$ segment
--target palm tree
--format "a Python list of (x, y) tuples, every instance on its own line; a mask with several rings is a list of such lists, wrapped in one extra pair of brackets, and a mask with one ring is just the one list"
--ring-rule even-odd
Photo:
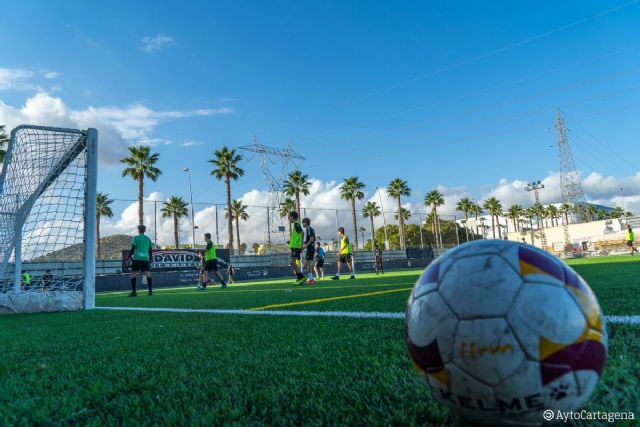
[(169, 200), (163, 204), (161, 211), (163, 217), (172, 217), (173, 219), (174, 234), (175, 244), (176, 249), (179, 249), (179, 219), (188, 215), (187, 210), (187, 204), (182, 197), (176, 196), (171, 196)]
[(467, 229), (468, 215), (472, 209), (473, 203), (470, 198), (464, 197), (459, 200), (456, 205), (456, 210), (464, 213), (465, 236), (467, 242), (469, 241), (468, 228)]
[(161, 170), (154, 166), (157, 162), (159, 158), (159, 154), (150, 152), (151, 146), (130, 146), (128, 148), (130, 155), (120, 161), (128, 166), (122, 172), (123, 177), (130, 177), (138, 182), (138, 217), (139, 225), (144, 224), (144, 210), (143, 206), (144, 194), (144, 178), (146, 177), (155, 182), (162, 173)]
[[(484, 209), (491, 215), (492, 229), (493, 238), (496, 239), (495, 230), (495, 221), (497, 221), (499, 216), (502, 212), (502, 206), (499, 200), (494, 197), (491, 197), (485, 201), (484, 205)], [(502, 239), (500, 227), (498, 227), (499, 238)]]
[(4, 148), (8, 145), (9, 139), (5, 132), (5, 126), (7, 125), (0, 125), (0, 163), (3, 163), (6, 153), (6, 149)]
[(598, 220), (604, 220), (608, 218), (608, 214), (607, 211), (601, 208), (597, 210), (597, 216)]
[(239, 220), (245, 221), (249, 219), (249, 216), (247, 212), (247, 206), (243, 205), (242, 201), (238, 200), (232, 200), (231, 210), (226, 212), (225, 217), (227, 218), (231, 217), (232, 220), (235, 220), (236, 225), (236, 229), (237, 243), (239, 250), (239, 254), (242, 254), (240, 235)]
[(560, 214), (560, 212), (558, 208), (554, 205), (548, 205), (547, 208), (547, 213), (548, 215), (551, 219), (552, 226), (558, 226), (558, 221)]
[(483, 212), (482, 206), (480, 204), (476, 203), (472, 203), (470, 210), (470, 214), (471, 212), (475, 217), (475, 223), (476, 235), (479, 235), (479, 225), (478, 227), (479, 221), (479, 217)]
[(283, 183), (283, 188), (285, 195), (290, 196), (295, 196), (297, 213), (298, 213), (299, 218), (301, 214), (300, 194), (307, 195), (311, 194), (309, 189), (311, 184), (308, 179), (308, 175), (304, 175), (299, 169), (297, 169), (290, 173), (287, 178)]
[(438, 223), (439, 221), (437, 213), (437, 208), (445, 203), (443, 194), (436, 189), (434, 189), (426, 194), (424, 201), (424, 206), (431, 207), (432, 217), (432, 232), (435, 237), (436, 241), (440, 244), (442, 239), (441, 238), (439, 231)]
[(373, 248), (375, 241), (375, 237), (374, 218), (381, 215), (381, 211), (376, 202), (367, 202), (363, 208), (362, 213), (364, 218), (370, 218), (370, 223), (371, 243)]
[[(237, 166), (242, 159), (241, 155), (237, 154), (235, 149), (230, 149), (224, 145), (222, 149), (214, 151), (214, 158), (207, 161), (215, 166), (210, 174), (220, 181), (224, 179), (226, 188), (226, 205), (227, 212), (231, 211), (231, 180), (235, 181), (244, 175), (244, 170)], [(231, 217), (227, 218), (228, 244), (229, 250), (233, 253), (234, 242), (233, 233), (233, 225)]]
[(352, 176), (345, 179), (341, 188), (341, 198), (351, 202), (353, 226), (355, 239), (355, 248), (358, 249), (358, 239), (357, 235), (358, 230), (357, 223), (355, 201), (360, 200), (364, 198), (364, 192), (362, 191), (365, 187), (364, 183), (360, 182), (356, 176)]
[(597, 209), (595, 205), (591, 204), (588, 204), (586, 211), (586, 212), (588, 216), (588, 222), (593, 221), (594, 217), (597, 213)]
[[(285, 198), (284, 202), (280, 205), (279, 214), (280, 218), (288, 218), (288, 215), (292, 212), (296, 211), (296, 204), (294, 200), (289, 198)], [(289, 230), (289, 234), (291, 234), (291, 224), (292, 223), (288, 222)]]
[(625, 216), (625, 214), (624, 210), (620, 207), (616, 207), (609, 213), (609, 217), (614, 219), (621, 218)]
[(525, 210), (525, 216), (529, 219), (530, 229), (531, 230), (533, 230), (533, 218), (537, 216), (537, 212), (535, 206), (532, 206), (526, 209)]
[(534, 203), (533, 207), (535, 211), (537, 220), (537, 229), (544, 228), (543, 220), (542, 222), (544, 207), (539, 203)]
[(513, 205), (507, 210), (506, 214), (507, 218), (511, 219), (513, 223), (514, 227), (514, 231), (519, 231), (519, 220), (521, 215), (522, 215), (523, 208), (521, 205), (515, 204), (517, 205)]
[[(406, 181), (399, 178), (396, 178), (389, 182), (387, 189), (388, 195), (397, 199), (397, 210), (401, 212), (401, 196), (410, 196), (411, 190), (408, 186)], [(402, 215), (398, 216), (399, 226), (400, 249), (404, 250), (406, 246), (405, 235), (404, 223), (404, 219)]]
[(569, 216), (572, 212), (573, 211), (571, 205), (567, 203), (564, 203), (560, 205), (559, 213), (564, 216), (564, 225), (569, 224)]
[[(405, 222), (409, 220), (411, 216), (411, 214), (409, 210), (403, 207), (401, 207), (402, 218)], [(397, 221), (399, 219), (399, 215), (397, 209), (394, 213), (394, 217)]]
[(97, 258), (100, 259), (101, 255), (100, 228), (101, 217), (105, 217), (110, 218), (113, 216), (113, 212), (111, 206), (114, 200), (110, 199), (107, 194), (101, 193), (97, 193), (96, 198), (96, 224)]

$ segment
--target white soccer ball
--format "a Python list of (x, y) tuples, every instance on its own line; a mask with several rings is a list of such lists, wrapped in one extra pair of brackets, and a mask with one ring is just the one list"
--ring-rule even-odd
[(605, 321), (595, 296), (585, 281), (568, 266), (548, 253), (527, 245), (503, 240), (484, 240), (465, 244), (445, 253), (433, 262), (416, 282), (409, 299), (405, 320), (406, 339), (410, 357), (418, 374), (426, 381), (436, 399), (468, 419), (485, 425), (536, 426), (548, 422), (542, 417), (545, 410), (576, 411), (584, 405), (596, 387), (606, 360), (607, 344)]

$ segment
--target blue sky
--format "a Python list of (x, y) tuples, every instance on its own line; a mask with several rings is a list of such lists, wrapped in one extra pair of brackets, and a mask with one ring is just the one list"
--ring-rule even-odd
[[(181, 169), (188, 165), (193, 171), (195, 199), (203, 201), (223, 202), (223, 186), (211, 180), (207, 160), (215, 148), (250, 144), (252, 131), (267, 145), (284, 146), (292, 139), (295, 149), (308, 158), (303, 165), (304, 172), (326, 183), (356, 174), (371, 190), (397, 176), (406, 179), (414, 191), (414, 202), (436, 185), (453, 194), (467, 193), (478, 200), (505, 185), (550, 177), (559, 170), (553, 125), (556, 106), (565, 111), (576, 162), (584, 177), (596, 172), (594, 189), (609, 178), (608, 191), (591, 198), (611, 202), (614, 188), (623, 180), (633, 194), (640, 184), (635, 181), (640, 99), (640, 3), (625, 1), (473, 1), (387, 2), (382, 1), (268, 2), (227, 1), (205, 2), (79, 2), (24, 1), (5, 5), (0, 65), (0, 119), (8, 123), (23, 118), (96, 125), (104, 136), (99, 189), (117, 198), (134, 198), (135, 184), (121, 180), (119, 166), (114, 164), (126, 144), (154, 142), (164, 176), (146, 190), (186, 196), (186, 181)], [(255, 162), (246, 164), (247, 175), (235, 187), (238, 196), (253, 189), (265, 189)], [(550, 199), (560, 192), (549, 191)]]

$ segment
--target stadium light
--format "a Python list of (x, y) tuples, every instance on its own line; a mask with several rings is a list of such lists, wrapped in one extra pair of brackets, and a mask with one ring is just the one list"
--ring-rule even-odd
[(193, 205), (192, 190), (191, 177), (190, 170), (187, 166), (182, 170), (187, 173), (188, 179), (189, 189), (190, 205), (192, 224), (192, 249), (196, 250), (195, 249), (195, 229), (197, 228), (195, 224), (194, 211)]
[[(389, 242), (387, 234), (387, 227), (385, 214), (382, 200), (381, 193), (382, 192), (378, 191), (381, 208), (383, 219), (384, 230), (385, 240), (384, 245), (385, 243), (385, 250), (389, 251), (390, 247)], [(379, 187), (375, 187), (377, 191), (378, 190), (382, 190), (383, 189)]]

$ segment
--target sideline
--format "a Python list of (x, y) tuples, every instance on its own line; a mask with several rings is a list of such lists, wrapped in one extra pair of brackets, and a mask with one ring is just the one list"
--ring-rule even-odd
[[(334, 311), (298, 311), (276, 310), (268, 310), (258, 311), (254, 310), (224, 309), (192, 309), (170, 308), (119, 307), (95, 307), (95, 310), (122, 311), (164, 312), (171, 313), (195, 313), (218, 314), (247, 315), (286, 316), (313, 317), (334, 317), (357, 318), (399, 319), (404, 319), (405, 313), (401, 312), (356, 312)], [(618, 316), (606, 316), (607, 322), (613, 324), (640, 325), (640, 315)]]

